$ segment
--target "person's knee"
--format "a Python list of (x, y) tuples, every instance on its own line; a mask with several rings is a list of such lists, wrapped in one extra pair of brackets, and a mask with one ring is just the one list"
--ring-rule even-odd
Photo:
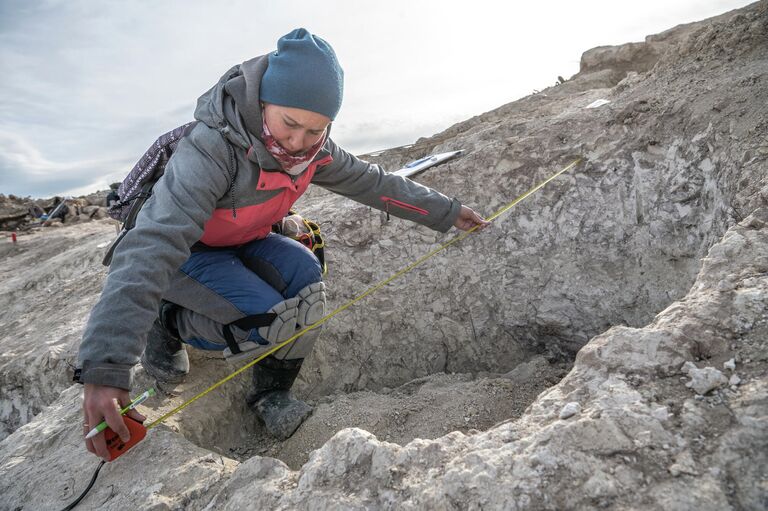
[[(231, 360), (239, 360), (238, 351), (247, 357), (286, 341), (308, 327), (315, 324), (324, 317), (326, 301), (325, 286), (324, 282), (314, 282), (299, 290), (295, 297), (286, 299), (274, 305), (266, 314), (273, 315), (268, 324), (251, 329), (245, 328), (249, 318), (245, 318), (223, 327), (230, 329), (231, 334), (238, 346), (238, 350), (234, 350), (230, 347), (224, 350), (225, 357)], [(307, 329), (292, 342), (276, 352), (275, 357), (279, 359), (295, 359), (307, 357), (311, 352), (321, 329), (319, 325), (315, 328)], [(255, 316), (249, 319), (256, 320)]]
[(228, 346), (224, 351), (224, 357), (232, 361), (237, 361), (244, 357), (253, 356), (287, 340), (296, 334), (299, 299), (294, 297), (282, 301), (276, 304), (266, 312), (252, 315), (223, 326), (224, 336), (228, 338)]
[(247, 330), (232, 325), (232, 332), (238, 342), (249, 341), (254, 341), (264, 344), (268, 343), (272, 344), (282, 342), (294, 334), (296, 330), (302, 329), (322, 319), (325, 313), (326, 301), (326, 286), (321, 280), (309, 284), (300, 289), (294, 297), (288, 298), (274, 305), (266, 312), (275, 315), (274, 319), (269, 325)]
[[(252, 342), (263, 345), (273, 345), (285, 341), (294, 334), (298, 325), (297, 319), (300, 301), (298, 296), (280, 301), (263, 313), (257, 313), (224, 326), (229, 329), (234, 339), (238, 343)], [(254, 320), (252, 325), (247, 325), (249, 318)]]
[(295, 341), (276, 352), (274, 356), (279, 359), (303, 359), (310, 355), (322, 329), (322, 324), (310, 330), (306, 328), (318, 322), (324, 317), (326, 301), (325, 286), (324, 282), (315, 282), (298, 291), (296, 298), (299, 300), (297, 308), (297, 330), (305, 330)]
[(311, 325), (322, 319), (325, 313), (326, 299), (326, 289), (325, 285), (321, 280), (310, 284), (299, 290), (296, 297), (299, 299), (298, 307), (297, 322), (298, 327), (301, 328)]

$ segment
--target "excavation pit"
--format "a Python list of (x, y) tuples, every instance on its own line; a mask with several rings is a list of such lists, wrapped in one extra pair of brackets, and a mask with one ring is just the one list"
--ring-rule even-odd
[[(314, 406), (314, 413), (287, 441), (279, 441), (268, 434), (254, 413), (245, 404), (248, 376), (241, 376), (243, 382), (234, 383), (231, 389), (210, 394), (167, 422), (192, 442), (222, 455), (242, 461), (255, 455), (274, 457), (296, 470), (305, 463), (312, 451), (319, 448), (338, 431), (352, 427), (366, 430), (382, 440), (403, 445), (416, 438), (433, 439), (454, 431), (471, 434), (486, 430), (499, 423), (519, 417), (538, 394), (559, 381), (569, 370), (570, 364), (564, 361), (550, 362), (539, 355), (505, 375), (437, 374), (413, 380), (396, 388), (333, 394), (316, 398), (300, 390), (297, 394)], [(165, 393), (163, 407), (168, 408), (167, 399), (175, 394), (187, 398), (187, 389), (163, 389)], [(192, 370), (206, 371), (197, 363), (193, 363)]]

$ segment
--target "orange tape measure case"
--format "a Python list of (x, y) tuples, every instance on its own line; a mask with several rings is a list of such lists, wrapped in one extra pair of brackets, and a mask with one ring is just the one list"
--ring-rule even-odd
[(140, 422), (128, 416), (123, 416), (126, 425), (130, 432), (130, 440), (124, 443), (117, 434), (112, 429), (108, 428), (104, 430), (106, 445), (110, 453), (109, 462), (114, 460), (145, 438), (147, 430), (145, 426)]

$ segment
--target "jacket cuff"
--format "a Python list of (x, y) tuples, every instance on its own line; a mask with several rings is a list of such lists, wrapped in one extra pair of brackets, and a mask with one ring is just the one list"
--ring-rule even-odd
[(97, 362), (86, 360), (83, 364), (79, 374), (79, 382), (84, 383), (110, 386), (130, 391), (132, 386), (132, 365)]
[(460, 201), (455, 198), (451, 198), (451, 206), (448, 214), (444, 217), (443, 221), (433, 227), (433, 229), (443, 233), (447, 232), (454, 224), (461, 210), (462, 205)]

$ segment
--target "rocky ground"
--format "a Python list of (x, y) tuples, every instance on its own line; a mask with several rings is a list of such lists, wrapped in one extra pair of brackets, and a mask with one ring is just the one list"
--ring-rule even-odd
[[(579, 156), (584, 162), (496, 220), (491, 229), (472, 235), (330, 321), (296, 388), (315, 408), (315, 414), (287, 442), (270, 441), (243, 402), (248, 378), (239, 378), (175, 415), (128, 454), (105, 467), (82, 508), (229, 509), (761, 509), (768, 507), (768, 94), (768, 1), (653, 36), (643, 42), (586, 51), (580, 73), (568, 81), (454, 126), (433, 137), (369, 157), (391, 169), (425, 154), (463, 148), (465, 156), (416, 178), (489, 214)], [(81, 388), (69, 384), (68, 374), (89, 309), (97, 298), (105, 271), (99, 264), (104, 246), (114, 235), (114, 226), (103, 219), (46, 232), (21, 233), (18, 243), (0, 243), (0, 347), (0, 492), (6, 509), (53, 509), (62, 507), (84, 488), (97, 461), (84, 451), (79, 435)], [(334, 308), (451, 238), (386, 216), (315, 189), (300, 204), (300, 212), (320, 222), (328, 239), (330, 306)], [(143, 410), (154, 419), (233, 370), (210, 354), (193, 352), (193, 377), (183, 384), (165, 389)], [(155, 384), (139, 370), (137, 388)], [(609, 103), (586, 109), (598, 99)]]

